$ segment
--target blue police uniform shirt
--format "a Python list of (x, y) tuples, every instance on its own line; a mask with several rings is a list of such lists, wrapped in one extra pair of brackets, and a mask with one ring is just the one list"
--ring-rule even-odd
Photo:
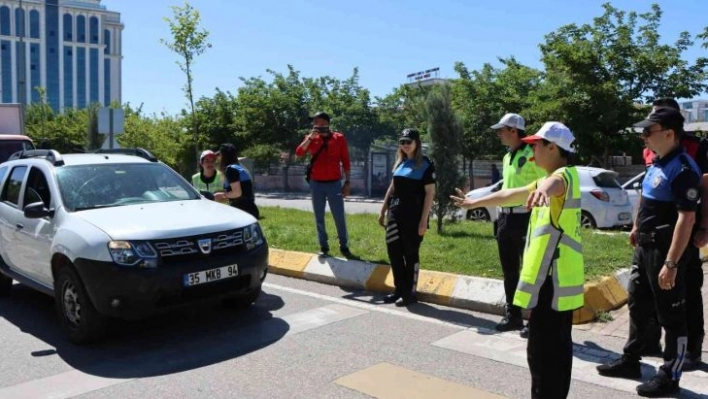
[(398, 219), (399, 224), (406, 219), (417, 225), (422, 213), (425, 196), (425, 185), (431, 184), (435, 184), (435, 170), (434, 165), (428, 157), (423, 157), (421, 161), (420, 165), (416, 165), (416, 160), (404, 159), (395, 169), (393, 173), (393, 181), (394, 191), (389, 201), (389, 207), (390, 213), (394, 218)]
[(678, 211), (696, 211), (698, 201), (700, 197), (700, 180), (701, 174), (700, 169), (691, 157), (686, 154), (683, 148), (679, 147), (662, 158), (655, 158), (654, 162), (648, 169), (642, 184), (642, 201), (638, 216), (638, 226), (640, 231), (649, 232), (659, 228), (666, 228), (672, 232), (678, 218)]
[(225, 177), (224, 188), (227, 192), (231, 191), (231, 183), (237, 182), (241, 183), (242, 196), (252, 200), (255, 198), (253, 188), (252, 180), (250, 175), (244, 167), (238, 164), (232, 164), (227, 167), (225, 171)]

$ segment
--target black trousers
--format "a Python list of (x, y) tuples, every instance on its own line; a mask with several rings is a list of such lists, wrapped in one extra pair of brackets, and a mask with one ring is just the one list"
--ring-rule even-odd
[(529, 319), (529, 334), (527, 348), (527, 358), (532, 378), (531, 397), (535, 399), (555, 399), (566, 398), (569, 392), (573, 359), (572, 324), (573, 311), (558, 312), (552, 308), (553, 286), (552, 276), (548, 276), (540, 291), (537, 305), (533, 310)]
[(390, 217), (389, 216), (386, 229), (386, 241), (388, 254), (393, 273), (395, 292), (405, 298), (414, 297), (416, 294), (416, 289), (419, 270), (419, 252), (423, 237), (418, 234), (418, 223), (400, 223)]
[(665, 329), (664, 369), (672, 379), (679, 380), (681, 373), (681, 368), (687, 347), (686, 308), (686, 252), (681, 260), (678, 268), (674, 287), (670, 290), (664, 290), (659, 287), (658, 276), (665, 260), (669, 244), (668, 239), (655, 244), (640, 244), (635, 249), (637, 265), (632, 268), (629, 285), (629, 296), (628, 305), (630, 313), (630, 325), (629, 338), (624, 348), (625, 355), (632, 359), (641, 359), (640, 355), (645, 343), (647, 325), (651, 316), (655, 311), (659, 324)]
[(517, 288), (520, 276), (520, 270), (525, 244), (525, 240), (529, 223), (530, 213), (523, 214), (500, 214), (495, 224), (495, 233), (497, 241), (500, 260), (504, 278), (504, 287), (506, 299), (507, 314), (517, 317), (521, 317), (521, 309), (513, 304), (514, 295)]
[[(704, 325), (704, 316), (702, 290), (704, 281), (703, 262), (701, 261), (699, 249), (693, 245), (689, 245), (684, 256), (686, 257), (686, 270), (685, 274), (686, 288), (686, 319), (688, 343), (688, 353), (693, 356), (701, 354), (703, 340), (705, 336)], [(657, 347), (661, 339), (661, 326), (658, 321), (656, 313), (653, 313), (649, 319), (647, 325), (644, 338), (644, 342), (647, 347)], [(636, 250), (635, 253), (635, 262), (632, 263), (636, 265)]]

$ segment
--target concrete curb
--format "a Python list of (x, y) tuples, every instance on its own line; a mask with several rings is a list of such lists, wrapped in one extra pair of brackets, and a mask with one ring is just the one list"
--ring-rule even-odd
[[(281, 250), (270, 248), (269, 271), (275, 274), (304, 279), (348, 288), (361, 289), (376, 293), (390, 293), (393, 289), (393, 278), (389, 265), (350, 260), (334, 257), (321, 257), (307, 253)], [(505, 294), (502, 280), (459, 275), (448, 273), (425, 270), (421, 270), (418, 279), (418, 297), (421, 301), (500, 315), (504, 313)], [(627, 302), (628, 294), (626, 289), (629, 278), (629, 268), (616, 272), (614, 276), (607, 277), (585, 284), (585, 306), (574, 312), (574, 324), (578, 324), (593, 321), (598, 313), (617, 309)]]

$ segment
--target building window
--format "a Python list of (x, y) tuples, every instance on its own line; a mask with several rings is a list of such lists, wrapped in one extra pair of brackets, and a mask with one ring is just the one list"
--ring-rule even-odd
[(90, 18), (90, 43), (94, 44), (98, 44), (99, 42), (99, 23), (98, 18), (94, 16)]
[(41, 101), (40, 96), (36, 89), (37, 87), (42, 86), (41, 80), (40, 67), (40, 44), (36, 43), (30, 43), (30, 55), (31, 69), (30, 76), (31, 80), (30, 85), (31, 83), (32, 102), (37, 102)]
[(2, 6), (0, 9), (0, 35), (10, 36), (11, 32), (10, 31), (10, 21), (11, 23), (10, 15), (10, 8), (6, 6)]
[(683, 109), (692, 109), (693, 107), (693, 103), (689, 102), (685, 102), (684, 104), (683, 102)]
[(73, 18), (71, 14), (65, 13), (63, 17), (64, 39), (66, 41), (72, 41), (73, 33)]
[(109, 106), (111, 103), (111, 59), (104, 59), (104, 106)]
[(87, 42), (86, 41), (86, 20), (85, 16), (81, 15), (79, 15), (76, 20), (77, 30), (77, 41), (83, 43)]
[(73, 58), (72, 56), (73, 52), (71, 46), (65, 46), (64, 49), (65, 54), (64, 57), (64, 108), (74, 108), (73, 91)]
[(90, 103), (95, 103), (99, 102), (99, 75), (100, 71), (99, 66), (99, 56), (98, 49), (90, 49), (90, 66), (89, 64), (90, 72)]
[(35, 10), (31, 10), (29, 14), (30, 18), (30, 37), (33, 38), (40, 38), (40, 18), (39, 11)]
[(25, 13), (24, 9), (18, 8), (16, 9), (15, 10), (15, 25), (16, 35), (19, 37), (23, 37), (26, 35), (25, 32)]
[(104, 29), (104, 42), (105, 46), (104, 50), (104, 54), (110, 54), (111, 42), (111, 34), (110, 30), (106, 29), (105, 31)]
[(704, 117), (703, 121), (708, 121), (708, 110), (704, 110)]
[[(3, 71), (11, 71), (13, 67), (12, 64), (11, 52), (10, 48), (11, 42), (6, 40), (3, 40), (0, 45), (0, 61)], [(11, 73), (4, 73), (1, 75), (2, 91), (2, 102), (8, 103), (12, 101), (12, 78)]]
[(77, 85), (77, 97), (75, 101), (76, 106), (80, 109), (86, 108), (86, 77), (87, 79), (86, 70), (86, 49), (80, 47), (76, 49), (77, 51), (76, 59), (77, 61), (77, 69), (76, 73)]

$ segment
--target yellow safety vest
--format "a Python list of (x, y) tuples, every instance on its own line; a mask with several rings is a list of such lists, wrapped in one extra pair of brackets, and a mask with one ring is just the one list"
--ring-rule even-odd
[[(516, 188), (526, 186), (531, 183), (546, 176), (546, 171), (537, 166), (536, 162), (531, 160), (534, 156), (532, 146), (525, 144), (514, 152), (507, 152), (503, 159), (503, 169), (502, 174), (503, 178), (502, 189)], [(506, 207), (512, 207), (526, 205), (519, 203), (502, 204)]]
[(224, 176), (221, 172), (217, 170), (216, 173), (216, 177), (213, 182), (208, 184), (202, 181), (200, 172), (192, 176), (192, 183), (193, 187), (199, 191), (208, 191), (212, 193), (220, 192), (224, 192)]
[(535, 207), (531, 214), (519, 283), (514, 298), (514, 305), (530, 309), (536, 307), (540, 290), (549, 274), (553, 276), (553, 295), (552, 308), (557, 311), (570, 311), (584, 306), (584, 264), (580, 232), (581, 228), (581, 198), (579, 177), (575, 167), (565, 167), (555, 171), (554, 175), (561, 174), (566, 181), (566, 193), (557, 226), (553, 224), (550, 207)]

